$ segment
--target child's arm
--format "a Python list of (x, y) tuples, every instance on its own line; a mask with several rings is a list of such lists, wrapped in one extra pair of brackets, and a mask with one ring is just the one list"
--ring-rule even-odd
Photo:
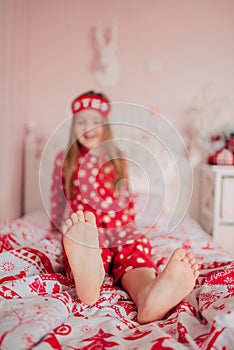
[(51, 196), (51, 229), (54, 230), (58, 230), (61, 226), (66, 202), (65, 200), (65, 196), (63, 188), (62, 176), (63, 154), (63, 152), (59, 152), (55, 159), (53, 173), (52, 177)]
[(134, 221), (135, 217), (134, 210), (134, 199), (128, 184), (128, 177), (126, 167), (125, 168), (125, 180), (122, 188), (119, 195), (114, 187), (110, 185), (113, 180), (115, 172), (113, 168), (110, 164), (106, 164), (101, 170), (99, 174), (99, 181), (100, 185), (97, 190), (100, 198), (102, 198), (101, 205), (103, 209), (100, 220), (101, 218), (106, 228), (120, 227), (125, 225), (130, 222)]

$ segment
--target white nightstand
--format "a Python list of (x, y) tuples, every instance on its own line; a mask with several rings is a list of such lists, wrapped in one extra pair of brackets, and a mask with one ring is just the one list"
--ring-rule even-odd
[(200, 173), (200, 196), (199, 194), (200, 201), (199, 220), (202, 227), (213, 236), (214, 240), (234, 257), (234, 166), (213, 166), (206, 164), (201, 164)]

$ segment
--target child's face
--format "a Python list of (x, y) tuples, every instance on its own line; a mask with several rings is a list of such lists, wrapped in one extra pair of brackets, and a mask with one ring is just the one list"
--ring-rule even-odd
[(86, 148), (91, 149), (95, 147), (103, 141), (104, 129), (104, 119), (102, 115), (98, 112), (94, 110), (88, 109), (90, 110), (85, 110), (80, 112), (74, 116), (74, 124), (73, 126), (75, 134), (80, 144)]

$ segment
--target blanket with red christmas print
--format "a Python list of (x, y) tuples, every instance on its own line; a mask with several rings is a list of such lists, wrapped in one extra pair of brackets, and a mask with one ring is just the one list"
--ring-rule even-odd
[(24, 218), (0, 222), (0, 350), (17, 349), (170, 349), (205, 349), (230, 350), (234, 349), (234, 264), (228, 254), (214, 244), (210, 236), (203, 231), (194, 221), (186, 218), (172, 234), (165, 234), (163, 223), (159, 223), (149, 229), (148, 234), (154, 248), (154, 258), (159, 270), (163, 269), (170, 255), (174, 249), (181, 246), (193, 253), (198, 261), (201, 272), (193, 291), (186, 297), (161, 320), (144, 325), (138, 323), (136, 317), (136, 307), (126, 292), (113, 285), (112, 276), (106, 276), (98, 302), (92, 307), (85, 306), (76, 296), (73, 281), (65, 276), (62, 261), (62, 247), (60, 234), (51, 232)]

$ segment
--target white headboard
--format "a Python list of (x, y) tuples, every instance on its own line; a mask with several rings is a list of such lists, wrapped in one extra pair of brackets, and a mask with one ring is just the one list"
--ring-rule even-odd
[(25, 138), (24, 151), (24, 179), (23, 184), (24, 188), (23, 195), (23, 214), (29, 214), (35, 211), (43, 210), (43, 205), (40, 193), (39, 184), (39, 172), (41, 156), (46, 140), (45, 135), (36, 134), (36, 130), (30, 127), (31, 128), (27, 128), (27, 133)]
[[(68, 133), (66, 134), (57, 133), (55, 138), (47, 133), (38, 132), (35, 127), (27, 127), (27, 131), (25, 139), (24, 156), (24, 174), (23, 209), (24, 216), (36, 211), (45, 211), (44, 202), (49, 203), (53, 168), (55, 158), (58, 152), (66, 147)], [(43, 186), (43, 196), (42, 193), (42, 184)]]
[[(67, 141), (67, 134), (59, 135), (59, 142), (55, 140), (47, 133), (43, 133), (39, 131), (34, 127), (31, 126), (27, 128), (24, 147), (24, 165), (23, 188), (23, 215), (46, 227), (50, 228), (50, 221), (49, 217), (50, 211), (50, 193), (52, 181), (52, 176), (55, 157), (60, 150), (64, 149)], [(47, 145), (51, 139), (52, 141), (49, 148)]]

